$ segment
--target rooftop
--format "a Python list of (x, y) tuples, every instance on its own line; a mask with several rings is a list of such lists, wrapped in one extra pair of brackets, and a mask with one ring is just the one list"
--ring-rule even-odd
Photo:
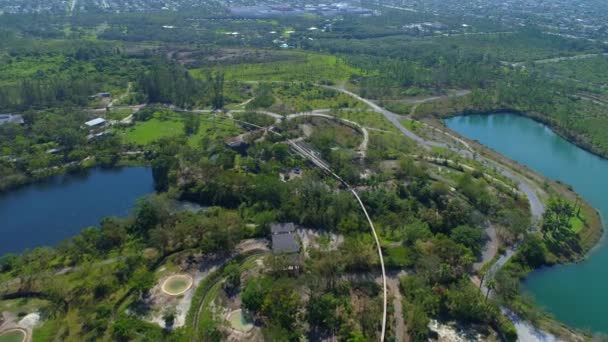
[(284, 234), (291, 233), (295, 232), (295, 226), (294, 224), (290, 222), (291, 223), (286, 223), (272, 224), (271, 227), (271, 231), (273, 235), (280, 234)]
[(300, 247), (295, 238), (295, 234), (289, 233), (285, 233), (281, 234), (272, 234), (272, 248), (274, 253), (296, 253), (300, 251)]
[(85, 122), (85, 125), (92, 127), (102, 124), (106, 122), (106, 120), (102, 118), (95, 118), (95, 119)]

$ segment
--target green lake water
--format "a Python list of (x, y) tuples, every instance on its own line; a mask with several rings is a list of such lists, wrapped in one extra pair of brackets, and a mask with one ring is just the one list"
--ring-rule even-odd
[[(600, 212), (602, 218), (608, 217), (608, 160), (596, 156), (568, 142), (543, 125), (528, 118), (513, 114), (490, 114), (484, 115), (461, 116), (445, 120), (447, 127), (470, 139), (474, 139), (500, 153), (550, 178), (561, 181), (572, 186), (578, 193)], [(530, 274), (523, 284), (525, 291), (531, 294), (539, 305), (551, 313), (558, 319), (569, 325), (598, 332), (608, 333), (608, 249), (602, 241), (585, 262), (541, 269)]]

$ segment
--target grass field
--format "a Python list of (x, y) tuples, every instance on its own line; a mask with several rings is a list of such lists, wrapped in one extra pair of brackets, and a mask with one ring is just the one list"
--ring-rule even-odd
[(274, 105), (269, 108), (272, 111), (285, 114), (299, 112), (309, 111), (315, 109), (342, 108), (365, 108), (364, 104), (349, 96), (334, 90), (326, 89), (309, 84), (282, 84), (273, 89), (273, 94), (277, 100)]
[(410, 120), (403, 120), (402, 119), (401, 124), (409, 130), (413, 132), (416, 132), (420, 126), (420, 125), (418, 122)]
[(160, 138), (167, 137), (177, 136), (184, 133), (184, 126), (182, 121), (177, 116), (173, 116), (165, 120), (155, 117), (147, 121), (138, 123), (126, 133), (125, 138), (126, 142), (141, 145), (147, 145)]
[[(218, 71), (223, 71), (227, 80), (252, 81), (287, 81), (310, 82), (331, 81), (335, 82), (346, 80), (352, 75), (357, 75), (362, 73), (362, 71), (347, 65), (343, 60), (338, 57), (327, 55), (298, 52), (291, 52), (291, 59), (284, 61), (277, 61), (266, 63), (246, 63), (221, 67)], [(210, 69), (192, 69), (191, 72), (195, 77), (202, 77), (203, 72)]]
[[(166, 112), (159, 112), (155, 113), (153, 118), (147, 121), (136, 123), (134, 127), (128, 128), (124, 131), (124, 138), (127, 143), (131, 143), (139, 145), (147, 145), (161, 138), (168, 137), (176, 137), (184, 134), (184, 125), (182, 116), (178, 113), (168, 111)], [(203, 137), (207, 136), (213, 139), (219, 137), (225, 137), (237, 135), (242, 132), (241, 128), (229, 120), (213, 117), (207, 114), (201, 114), (201, 119), (199, 129), (197, 133), (189, 138), (189, 144), (192, 146), (197, 146)]]
[(39, 299), (33, 298), (31, 299), (13, 299), (0, 301), (0, 312), (6, 311), (11, 312), (17, 314), (20, 312), (32, 312), (37, 311), (47, 306), (49, 302)]
[(571, 228), (573, 232), (577, 233), (581, 231), (584, 227), (585, 225), (584, 218), (575, 215), (575, 216), (570, 219)]
[(49, 341), (53, 340), (55, 335), (60, 328), (60, 326), (58, 322), (54, 320), (48, 320), (50, 321), (45, 321), (42, 325), (34, 329), (32, 341), (36, 342), (40, 342)]

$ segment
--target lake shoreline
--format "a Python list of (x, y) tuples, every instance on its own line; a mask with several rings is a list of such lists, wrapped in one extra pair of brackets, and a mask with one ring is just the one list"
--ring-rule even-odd
[[(0, 241), (0, 257), (9, 254), (18, 254), (40, 247), (56, 247), (65, 240), (76, 236), (88, 227), (97, 227), (105, 217), (124, 217), (130, 213), (138, 199), (154, 192), (154, 184), (150, 166), (125, 166), (110, 168), (94, 167), (78, 173), (66, 173), (46, 178), (41, 181), (22, 186), (14, 190), (0, 193), (0, 216), (4, 218), (0, 231), (3, 237)], [(31, 215), (31, 209), (36, 209), (36, 215)]]
[(55, 177), (59, 177), (69, 175), (77, 175), (81, 173), (86, 173), (97, 168), (105, 169), (109, 170), (119, 168), (137, 166), (148, 167), (150, 164), (138, 159), (131, 159), (121, 158), (113, 165), (103, 165), (96, 161), (94, 157), (70, 164), (70, 163), (58, 166), (41, 171), (36, 175), (22, 175), (22, 177), (4, 186), (0, 186), (0, 195), (4, 194), (38, 183), (46, 182)]
[(443, 120), (457, 117), (478, 115), (499, 114), (513, 114), (528, 118), (551, 129), (555, 133), (564, 139), (582, 149), (598, 157), (608, 160), (608, 151), (604, 152), (597, 149), (593, 144), (581, 141), (580, 136), (575, 133), (563, 128), (556, 124), (545, 115), (506, 107), (500, 107), (493, 109), (467, 109), (460, 112), (439, 113), (435, 114), (438, 119)]
[[(537, 188), (541, 188), (543, 183), (548, 183), (552, 189), (561, 195), (573, 201), (578, 195), (581, 200), (581, 204), (584, 209), (585, 217), (590, 217), (588, 229), (585, 230), (587, 240), (582, 241), (583, 251), (571, 258), (559, 260), (559, 262), (546, 265), (546, 267), (551, 267), (555, 265), (578, 263), (584, 262), (597, 248), (601, 247), (601, 243), (604, 239), (605, 232), (604, 227), (605, 222), (597, 208), (594, 208), (584, 197), (580, 196), (570, 185), (558, 180), (554, 180), (510, 158), (475, 140), (468, 138), (446, 126), (443, 120), (451, 118), (478, 115), (501, 114), (511, 114), (529, 118), (553, 131), (565, 140), (579, 147), (576, 143), (568, 139), (557, 132), (549, 125), (521, 111), (503, 109), (492, 112), (478, 112), (470, 111), (464, 112), (459, 115), (451, 115), (443, 116), (433, 123), (441, 125), (441, 128), (462, 139), (474, 146), (476, 150), (482, 151), (484, 155), (514, 170), (535, 183)], [(608, 160), (606, 157), (582, 148), (584, 150), (600, 158)], [(583, 234), (579, 234), (583, 240)]]
[[(569, 314), (560, 299), (567, 295), (567, 291), (578, 282), (586, 285), (586, 278), (593, 277), (596, 271), (590, 273), (588, 264), (597, 269), (598, 261), (605, 260), (606, 250), (604, 228), (606, 208), (602, 203), (602, 190), (606, 185), (601, 174), (606, 165), (606, 158), (583, 148), (556, 130), (552, 126), (525, 113), (503, 109), (499, 111), (476, 113), (469, 111), (460, 115), (452, 114), (444, 118), (471, 116), (476, 115), (479, 119), (468, 119), (449, 123), (433, 119), (434, 126), (438, 124), (471, 143), (481, 154), (508, 166), (534, 182), (538, 189), (563, 196), (574, 203), (578, 192), (586, 228), (577, 231), (580, 248), (567, 257), (557, 258), (541, 266), (528, 270), (524, 276), (524, 283), (533, 285), (536, 289), (532, 294), (543, 294), (533, 306), (556, 314), (560, 320), (568, 322), (571, 327), (584, 327), (586, 316)], [(562, 331), (566, 326), (543, 314), (545, 324)], [(522, 124), (515, 124), (517, 116), (533, 120), (538, 126), (534, 129)], [(605, 325), (599, 321), (595, 320), (593, 331), (605, 331)], [(559, 140), (571, 145), (569, 149), (561, 150), (554, 144)], [(504, 114), (509, 114), (513, 119), (498, 119)], [(530, 276), (535, 279), (532, 283), (527, 283)], [(578, 328), (574, 328), (580, 333), (590, 337)], [(483, 116), (493, 116), (492, 122)], [(534, 133), (538, 138), (527, 138)], [(583, 266), (574, 266), (586, 262), (590, 263)], [(543, 137), (551, 136), (556, 137), (549, 140)], [(569, 276), (562, 280), (565, 271)], [(598, 310), (598, 304), (590, 307)], [(549, 290), (550, 295), (541, 287)], [(578, 148), (577, 155), (572, 154)], [(539, 278), (539, 271), (544, 275)], [(563, 180), (574, 185), (565, 184)], [(522, 136), (518, 137), (520, 131)]]

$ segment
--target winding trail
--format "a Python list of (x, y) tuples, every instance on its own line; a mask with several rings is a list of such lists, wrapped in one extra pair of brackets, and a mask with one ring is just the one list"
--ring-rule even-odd
[[(400, 120), (409, 119), (383, 108), (371, 101), (341, 87), (319, 85), (322, 87), (339, 91), (352, 97), (366, 104), (376, 112), (380, 113), (388, 120), (403, 134), (427, 150), (437, 147), (448, 149), (457, 153), (468, 159), (475, 159), (475, 152), (466, 141), (437, 128), (431, 128), (440, 132), (458, 142), (463, 148), (454, 147), (442, 142), (433, 141), (420, 136), (403, 126)], [(317, 153), (309, 148), (300, 144), (296, 140), (286, 139), (294, 151), (340, 182), (353, 194), (360, 206), (369, 224), (376, 244), (382, 271), (383, 295), (383, 314), (380, 341), (384, 342), (386, 329), (388, 288), (386, 272), (380, 242), (374, 224), (357, 192), (352, 187), (333, 171), (327, 163), (319, 158)], [(532, 214), (535, 218), (540, 218), (544, 211), (544, 207), (531, 183), (526, 179), (494, 161), (484, 157), (478, 157), (483, 159), (486, 163), (495, 166), (498, 171), (506, 177), (518, 184), (519, 190), (527, 196)], [(503, 307), (503, 312), (509, 312), (518, 332), (518, 336), (525, 342), (527, 337), (544, 335), (549, 337), (543, 341), (551, 341), (551, 335), (541, 331), (528, 323), (521, 320), (516, 320), (516, 315)], [(275, 134), (283, 136), (271, 128), (263, 127), (247, 122), (235, 119), (230, 116), (220, 115), (215, 111), (209, 110), (189, 110), (173, 107), (175, 110), (187, 112), (206, 113), (217, 117), (247, 124), (260, 129), (266, 129)], [(515, 253), (516, 246), (509, 250), (487, 271), (493, 276)], [(335, 119), (340, 119), (326, 114), (323, 109), (310, 112), (291, 114), (291, 118), (308, 115), (325, 116)], [(272, 112), (256, 111), (273, 117), (277, 122), (290, 118)], [(400, 324), (398, 319), (396, 323), (398, 330), (405, 330), (405, 324)], [(357, 127), (364, 131), (364, 127), (354, 122)], [(228, 113), (240, 111), (234, 110)]]
[[(353, 194), (360, 206), (370, 226), (376, 245), (382, 272), (383, 294), (383, 315), (381, 325), (380, 341), (384, 342), (385, 338), (387, 315), (387, 304), (388, 296), (386, 270), (380, 242), (374, 225), (365, 206), (355, 189), (334, 172), (327, 163), (319, 158), (316, 152), (300, 145), (297, 141), (287, 138), (287, 141), (297, 153), (304, 158), (309, 160), (316, 166), (337, 180), (342, 184)], [(204, 113), (208, 113), (219, 118), (230, 120), (247, 124), (259, 129), (267, 129), (267, 128), (248, 122), (231, 118), (227, 116), (221, 116), (214, 112), (202, 111), (195, 111), (176, 108), (173, 109), (185, 112)], [(284, 137), (281, 133), (277, 132), (270, 128), (269, 131), (279, 136)]]
[[(445, 143), (433, 141), (422, 137), (404, 127), (400, 120), (407, 119), (384, 108), (379, 106), (375, 103), (341, 87), (329, 86), (321, 86), (323, 87), (339, 91), (365, 103), (375, 111), (382, 114), (400, 131), (409, 138), (413, 140), (426, 149), (430, 149), (433, 147), (439, 147), (451, 150), (468, 159), (474, 159), (475, 153), (474, 149), (464, 140), (448, 132), (434, 128), (434, 130), (440, 132), (461, 144), (463, 148), (456, 148)], [(503, 165), (482, 156), (477, 156), (477, 159), (481, 159), (496, 168), (502, 175), (518, 184), (518, 189), (527, 196), (533, 217), (537, 219), (541, 217), (544, 210), (544, 206), (534, 188), (532, 184), (521, 176), (508, 169)]]
[(409, 337), (407, 333), (407, 326), (406, 326), (403, 314), (402, 297), (399, 286), (399, 278), (407, 274), (403, 271), (395, 274), (393, 273), (389, 274), (388, 279), (388, 287), (393, 296), (393, 301), (395, 324), (395, 342), (404, 342), (409, 341)]
[[(428, 150), (434, 147), (441, 147), (451, 150), (468, 159), (475, 159), (475, 152), (467, 142), (447, 132), (434, 128), (447, 136), (452, 138), (464, 146), (464, 149), (456, 148), (445, 143), (437, 142), (426, 139), (414, 133), (402, 125), (401, 120), (403, 117), (379, 106), (375, 103), (341, 87), (327, 86), (321, 86), (323, 87), (339, 91), (365, 103), (375, 111), (381, 114), (406, 136)], [(480, 159), (487, 164), (495, 167), (502, 175), (518, 184), (518, 190), (525, 194), (528, 200), (533, 218), (537, 220), (541, 218), (545, 208), (531, 182), (526, 179), (522, 176), (510, 170), (505, 166), (488, 158), (478, 155), (476, 159)], [(518, 337), (520, 341), (538, 341), (549, 342), (558, 341), (555, 336), (547, 332), (540, 330), (529, 323), (521, 319), (514, 313), (505, 307), (501, 307), (502, 312), (514, 323), (518, 333)], [(485, 279), (491, 279), (510, 259), (514, 255), (518, 245), (515, 245), (506, 251), (492, 267), (487, 272)], [(480, 290), (485, 291), (487, 290), (483, 283)]]
[(383, 342), (385, 338), (387, 315), (387, 299), (388, 295), (387, 286), (387, 280), (385, 266), (381, 246), (375, 227), (361, 199), (355, 189), (353, 188), (339, 176), (332, 171), (326, 163), (316, 156), (314, 152), (308, 150), (302, 147), (289, 138), (288, 141), (297, 152), (307, 159), (342, 183), (353, 195), (357, 200), (369, 224), (376, 244), (382, 271), (383, 295), (383, 309), (382, 328), (380, 337), (380, 341)]
[(361, 159), (365, 159), (367, 153), (369, 141), (369, 133), (366, 127), (363, 126), (356, 122), (346, 119), (330, 115), (325, 113), (329, 111), (329, 109), (323, 109), (321, 110), (314, 110), (310, 112), (306, 112), (287, 115), (285, 119), (290, 120), (299, 117), (320, 117), (343, 122), (343, 123), (362, 132), (363, 136), (363, 140), (358, 148), (360, 155)]

